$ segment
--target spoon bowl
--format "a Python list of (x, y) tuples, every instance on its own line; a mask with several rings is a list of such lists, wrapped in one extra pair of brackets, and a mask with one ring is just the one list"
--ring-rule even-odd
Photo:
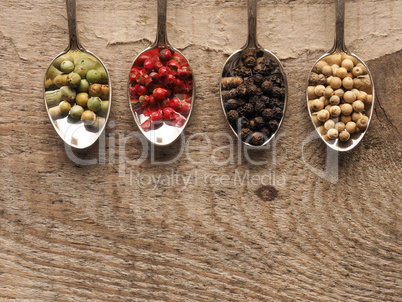
[(246, 44), (230, 56), (225, 63), (221, 75), (220, 96), (222, 108), (229, 125), (236, 136), (241, 142), (247, 146), (254, 147), (260, 147), (268, 144), (276, 135), (282, 123), (286, 108), (288, 96), (287, 79), (282, 65), (278, 58), (271, 52), (260, 46), (257, 41), (256, 28), (257, 3), (256, 0), (248, 0), (248, 36)]
[[(76, 5), (75, 0), (66, 0), (69, 34), (69, 46), (62, 52), (53, 59), (46, 72), (45, 81), (44, 97), (46, 109), (50, 120), (55, 130), (67, 145), (77, 149), (85, 149), (93, 145), (103, 132), (110, 113), (111, 103), (111, 84), (109, 74), (103, 62), (95, 55), (91, 52), (87, 50), (79, 43), (76, 26)], [(93, 97), (98, 99), (89, 101)]]
[(170, 45), (167, 39), (166, 20), (167, 0), (158, 0), (157, 4), (158, 8), (158, 17), (157, 34), (155, 42), (139, 54), (134, 60), (130, 71), (128, 85), (128, 94), (129, 104), (134, 120), (141, 132), (150, 143), (160, 146), (166, 146), (172, 144), (181, 134), (189, 121), (193, 108), (195, 97), (195, 88), (193, 74), (190, 66), (187, 60), (182, 53)]
[(348, 50), (344, 42), (344, 26), (345, 0), (336, 0), (336, 32), (334, 45), (332, 49), (318, 59), (310, 70), (306, 95), (308, 111), (314, 126), (320, 137), (329, 148), (338, 151), (350, 151), (358, 145), (366, 133), (372, 118), (372, 108), (374, 108), (375, 93), (373, 79), (367, 66), (359, 57)]

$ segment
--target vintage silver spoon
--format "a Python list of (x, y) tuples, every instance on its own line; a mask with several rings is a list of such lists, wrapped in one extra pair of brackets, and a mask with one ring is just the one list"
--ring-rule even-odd
[[(46, 72), (44, 97), (46, 107), (51, 123), (58, 134), (67, 145), (79, 149), (84, 149), (89, 147), (95, 143), (103, 131), (109, 116), (111, 105), (111, 83), (108, 71), (100, 59), (95, 55), (83, 47), (79, 42), (76, 24), (76, 0), (66, 0), (69, 35), (69, 45), (65, 50), (55, 57)], [(101, 104), (101, 109), (89, 114), (87, 112), (81, 116), (82, 111), (89, 111), (81, 94), (78, 99), (74, 98), (81, 92), (88, 92), (88, 88), (91, 83), (87, 81), (88, 78), (102, 86)], [(79, 73), (79, 77), (69, 77), (72, 71), (74, 71), (74, 76)], [(80, 103), (82, 108), (73, 106)], [(97, 70), (92, 72), (87, 73), (90, 69)], [(81, 117), (88, 117), (83, 121), (81, 121)], [(72, 108), (69, 111), (68, 102)], [(95, 107), (99, 105), (98, 101)]]
[[(306, 96), (309, 113), (313, 123), (319, 135), (326, 145), (332, 149), (338, 151), (348, 151), (357, 146), (366, 133), (372, 117), (372, 108), (374, 108), (375, 93), (373, 80), (370, 72), (366, 64), (358, 57), (347, 49), (344, 40), (345, 0), (336, 0), (336, 25), (335, 40), (332, 49), (317, 60), (310, 71)], [(325, 121), (328, 115), (325, 111), (330, 111), (329, 120), (335, 121)], [(342, 78), (345, 74), (345, 69), (341, 69), (340, 67), (346, 68), (347, 73), (346, 77)], [(353, 113), (348, 115), (350, 108), (353, 108)], [(322, 86), (326, 87), (321, 96)], [(325, 102), (322, 110), (322, 105), (321, 101)], [(340, 107), (342, 113), (338, 116)], [(342, 130), (344, 124), (347, 129)], [(332, 127), (335, 122), (335, 128)], [(343, 124), (336, 124), (339, 122)]]
[[(286, 75), (282, 65), (278, 58), (271, 52), (263, 48), (258, 44), (256, 31), (257, 23), (257, 0), (248, 0), (248, 35), (246, 44), (230, 56), (225, 63), (223, 69), (221, 76), (220, 93), (221, 102), (224, 114), (232, 130), (235, 134), (245, 145), (256, 147), (266, 145), (276, 136), (284, 118), (288, 96), (288, 91)], [(264, 78), (274, 77), (278, 83), (274, 84), (281, 95), (273, 96), (269, 91), (263, 94), (272, 100), (279, 99), (280, 101), (279, 107), (280, 111), (276, 113), (275, 119), (270, 119), (276, 121), (269, 130), (266, 126), (262, 137), (259, 129), (255, 130), (252, 135), (248, 132), (247, 127), (254, 128), (250, 123), (254, 123), (253, 116), (242, 116), (242, 107), (253, 97), (253, 93), (239, 96), (236, 89), (241, 89), (232, 87), (238, 84), (227, 84), (227, 78), (236, 77), (236, 73), (233, 70), (237, 67), (243, 65), (241, 57), (249, 51), (256, 53), (257, 62), (263, 58), (269, 63), (270, 67), (266, 73), (263, 73)], [(240, 111), (239, 118), (235, 122), (232, 116), (233, 110)], [(232, 104), (228, 105), (228, 100), (241, 99), (240, 104)], [(243, 76), (243, 82), (248, 81), (251, 77)], [(267, 104), (267, 109), (270, 109), (271, 105)], [(243, 122), (239, 126), (240, 118)], [(270, 120), (266, 118), (266, 123)]]
[(155, 42), (138, 55), (134, 60), (130, 72), (128, 84), (128, 94), (129, 104), (134, 120), (141, 132), (147, 139), (150, 143), (160, 146), (165, 146), (171, 144), (180, 136), (187, 124), (191, 115), (194, 106), (195, 94), (195, 88), (193, 75), (188, 62), (182, 53), (170, 45), (167, 38), (166, 22), (167, 0), (157, 0), (157, 7), (158, 14), (157, 25), (157, 33)]

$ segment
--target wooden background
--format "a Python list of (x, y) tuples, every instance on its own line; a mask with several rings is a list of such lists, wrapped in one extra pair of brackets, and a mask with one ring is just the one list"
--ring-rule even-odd
[(132, 119), (126, 95), (128, 73), (134, 57), (155, 39), (156, 1), (101, 0), (77, 0), (78, 29), (82, 44), (101, 58), (109, 70), (113, 86), (112, 112), (105, 134), (97, 145), (85, 152), (74, 152), (66, 148), (53, 129), (45, 111), (43, 88), (45, 71), (51, 60), (67, 46), (67, 24), (64, 0), (1, 0), (0, 21), (0, 189), (0, 301), (402, 301), (401, 138), (402, 0), (358, 0), (346, 2), (346, 45), (367, 63), (373, 75), (377, 92), (374, 116), (367, 134), (359, 146), (347, 154), (330, 154), (320, 140), (308, 141), (313, 128), (308, 118), (304, 94), (308, 73), (315, 60), (332, 46), (334, 35), (334, 0), (259, 0), (258, 31), (260, 44), (275, 53), (282, 61), (288, 76), (289, 96), (288, 108), (279, 139), (271, 149), (251, 152), (238, 146), (223, 116), (218, 93), (220, 71), (227, 57), (246, 42), (246, 1), (204, 0), (168, 0), (168, 40), (187, 56), (195, 73), (197, 96), (194, 112), (183, 138), (168, 148), (155, 148), (143, 143)]

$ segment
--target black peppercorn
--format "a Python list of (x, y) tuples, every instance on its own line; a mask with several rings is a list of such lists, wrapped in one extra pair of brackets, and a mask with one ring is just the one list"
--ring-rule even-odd
[(250, 127), (250, 123), (248, 119), (245, 117), (242, 117), (238, 118), (238, 119), (236, 123), (239, 129), (248, 128)]
[(273, 117), (276, 119), (281, 119), (282, 115), (282, 113), (283, 113), (281, 108), (277, 107), (275, 107), (272, 109)]
[(250, 138), (250, 143), (253, 145), (262, 145), (264, 141), (264, 135), (260, 132), (254, 132), (252, 135), (251, 140)]
[(248, 77), (252, 75), (252, 69), (248, 68), (247, 67), (243, 65), (240, 65), (233, 69), (233, 70), (236, 75), (243, 77)]
[(264, 119), (268, 121), (274, 118), (274, 114), (272, 110), (273, 109), (266, 108), (268, 109), (264, 109), (262, 112), (262, 116)]
[(244, 111), (244, 116), (250, 116), (254, 114), (254, 106), (252, 104), (248, 103), (247, 103), (242, 107)]
[(271, 135), (270, 130), (268, 128), (264, 127), (261, 129), (260, 128), (260, 132), (264, 135), (265, 140), (269, 138)]
[(254, 67), (256, 63), (256, 58), (253, 56), (247, 56), (249, 57), (245, 58), (244, 62), (245, 66), (250, 67)]
[(268, 105), (270, 100), (269, 97), (268, 97), (264, 95), (262, 95), (261, 97), (260, 95), (260, 99), (263, 103), (264, 101), (264, 103), (267, 108), (267, 104)]
[(237, 89), (235, 88), (234, 88), (230, 90), (229, 91), (228, 97), (231, 98), (236, 98), (238, 95)]
[(240, 96), (246, 96), (247, 94), (247, 88), (245, 84), (242, 84), (238, 86), (236, 90), (237, 95)]
[(261, 117), (257, 117), (254, 119), (255, 123), (256, 129), (260, 129), (260, 128), (264, 127), (265, 123), (264, 119)]
[(272, 91), (273, 87), (273, 83), (271, 81), (265, 80), (261, 85), (261, 90), (262, 90), (264, 94), (268, 94)]
[(260, 74), (254, 74), (252, 77), (254, 81), (255, 84), (259, 86), (261, 85), (264, 79), (264, 77)]
[(235, 110), (239, 107), (238, 101), (235, 99), (230, 99), (226, 102), (225, 107), (226, 111)]
[(221, 94), (223, 100), (231, 99), (230, 98), (231, 95), (230, 91), (224, 90), (226, 91), (222, 91)]
[(275, 132), (278, 128), (279, 124), (277, 120), (270, 120), (268, 123), (268, 127), (271, 132)]
[(239, 115), (237, 111), (235, 110), (230, 110), (227, 114), (228, 121), (231, 123), (235, 123), (236, 121), (239, 117)]
[(251, 136), (253, 132), (248, 128), (244, 128), (240, 131), (239, 135), (241, 139), (241, 140), (245, 141), (247, 140), (249, 136)]
[(261, 114), (264, 109), (266, 108), (264, 102), (263, 102), (259, 100), (255, 103), (254, 107), (255, 111), (257, 114)]
[(246, 86), (247, 90), (247, 94), (252, 95), (256, 94), (258, 88), (255, 84), (251, 84)]
[(284, 92), (282, 88), (275, 86), (272, 89), (272, 93), (271, 91), (272, 96), (276, 98), (281, 96)]

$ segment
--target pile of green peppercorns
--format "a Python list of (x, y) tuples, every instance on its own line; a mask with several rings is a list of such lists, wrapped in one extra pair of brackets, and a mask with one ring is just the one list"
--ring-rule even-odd
[(242, 141), (256, 146), (263, 145), (277, 130), (283, 115), (285, 96), (284, 80), (278, 65), (275, 61), (264, 56), (263, 52), (250, 49), (242, 52), (240, 62), (228, 70), (224, 70), (221, 82), (221, 93), (226, 116), (232, 128)]
[(79, 51), (70, 51), (60, 56), (53, 61), (46, 74), (45, 89), (45, 98), (49, 113), (53, 120), (67, 117), (77, 121), (81, 120), (85, 125), (99, 128), (104, 124), (105, 118), (108, 112), (109, 102), (109, 89), (107, 73), (101, 63), (95, 57)]

